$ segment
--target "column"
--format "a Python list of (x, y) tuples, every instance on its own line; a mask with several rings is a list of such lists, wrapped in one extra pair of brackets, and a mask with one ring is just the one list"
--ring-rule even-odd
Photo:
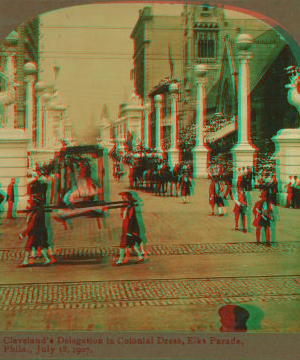
[(149, 139), (151, 139), (151, 128), (149, 118), (151, 111), (151, 104), (149, 103), (147, 103), (144, 108), (144, 112), (143, 133), (143, 137), (144, 147), (146, 148), (150, 148), (151, 146), (149, 143)]
[(117, 128), (115, 124), (113, 127), (113, 137), (116, 144), (117, 136)]
[(43, 96), (44, 111), (43, 116), (43, 144), (42, 146), (47, 149), (51, 147), (51, 139), (53, 135), (52, 125), (51, 122), (50, 109), (49, 105), (52, 97), (50, 93), (45, 93)]
[(130, 135), (131, 128), (130, 127), (130, 119), (131, 118), (127, 117), (126, 124), (126, 131), (127, 129), (126, 135), (126, 139), (128, 139)]
[(127, 137), (128, 129), (127, 126), (128, 128), (127, 122), (126, 120), (124, 123), (124, 138), (126, 141)]
[(25, 127), (27, 132), (27, 136), (29, 139), (28, 148), (29, 146), (29, 162), (28, 164), (29, 168), (33, 168), (33, 158), (31, 152), (32, 148), (33, 130), (33, 125), (35, 117), (35, 74), (37, 70), (36, 63), (30, 62), (25, 64), (24, 71), (26, 75), (26, 108)]
[(253, 168), (253, 158), (256, 149), (253, 146), (250, 141), (250, 94), (249, 71), (249, 61), (251, 58), (251, 53), (249, 50), (253, 42), (252, 36), (247, 34), (240, 34), (236, 40), (236, 45), (239, 51), (238, 55), (239, 65), (238, 88), (238, 141), (236, 145), (232, 150), (233, 158), (233, 184), (235, 187), (240, 167), (249, 167)]
[(179, 86), (177, 83), (173, 83), (169, 86), (169, 90), (171, 98), (171, 143), (169, 151), (168, 150), (169, 165), (170, 165), (172, 169), (179, 161), (178, 136), (179, 133), (178, 128), (178, 98)]
[(8, 83), (8, 97), (6, 105), (7, 105), (6, 116), (5, 123), (5, 127), (12, 129), (13, 129), (15, 125), (16, 115), (16, 94), (17, 88), (14, 82), (15, 82), (16, 74), (16, 52), (12, 50), (9, 50), (7, 54), (7, 60), (6, 71), (7, 73), (9, 78)]
[(36, 88), (37, 100), (36, 124), (36, 147), (39, 148), (43, 147), (44, 123), (43, 125), (44, 113), (44, 108), (43, 93), (45, 89), (45, 83), (43, 82), (37, 82), (35, 88)]
[(156, 113), (155, 124), (156, 124), (155, 129), (155, 144), (157, 152), (162, 152), (161, 145), (161, 140), (162, 120), (162, 105), (163, 97), (160, 95), (155, 95), (154, 100), (154, 104)]
[(25, 64), (24, 69), (26, 76), (26, 112), (25, 127), (27, 131), (28, 135), (30, 141), (29, 142), (30, 146), (32, 146), (32, 142), (33, 134), (32, 132), (34, 119), (34, 114), (35, 110), (34, 108), (34, 104), (35, 88), (34, 90), (35, 75), (37, 68), (35, 63), (31, 62)]
[(125, 147), (125, 142), (126, 138), (125, 140), (124, 129), (124, 120), (125, 122), (124, 118), (121, 118), (120, 131), (120, 144), (121, 144), (120, 148), (124, 151)]
[(125, 125), (123, 121), (122, 124), (122, 139), (125, 139)]
[(67, 135), (66, 128), (66, 108), (64, 108), (64, 110), (62, 112), (62, 118), (63, 134), (63, 138), (65, 139)]
[(205, 84), (208, 71), (207, 66), (203, 64), (195, 66), (195, 74), (197, 78), (197, 88), (196, 111), (196, 144), (193, 150), (193, 157), (194, 177), (208, 177), (209, 153), (209, 149), (206, 147), (205, 142), (204, 126), (206, 121), (206, 115), (205, 92)]
[(59, 114), (59, 135), (60, 139), (61, 139), (65, 138), (64, 123), (64, 113), (66, 109), (63, 105), (60, 105)]

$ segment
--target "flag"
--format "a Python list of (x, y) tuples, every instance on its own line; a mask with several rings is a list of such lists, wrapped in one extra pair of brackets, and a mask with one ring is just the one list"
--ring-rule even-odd
[(172, 54), (172, 50), (171, 48), (170, 41), (168, 46), (169, 50), (169, 59), (170, 67), (171, 75), (171, 79), (173, 79), (174, 69), (175, 71), (175, 66)]
[(57, 80), (60, 69), (60, 66), (56, 65), (55, 65), (53, 69), (54, 69), (55, 81)]
[(130, 80), (134, 80), (135, 76), (135, 72), (134, 69), (135, 68), (131, 69), (130, 74)]

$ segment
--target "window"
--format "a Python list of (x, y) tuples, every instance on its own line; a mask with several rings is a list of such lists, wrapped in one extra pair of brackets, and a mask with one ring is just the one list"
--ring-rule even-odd
[(208, 56), (206, 57), (211, 58), (215, 58), (215, 44), (214, 40), (210, 40), (212, 39), (208, 40), (207, 48), (208, 50)]
[(217, 32), (215, 31), (202, 31), (197, 33), (197, 47), (196, 51), (198, 59), (215, 59), (217, 56)]

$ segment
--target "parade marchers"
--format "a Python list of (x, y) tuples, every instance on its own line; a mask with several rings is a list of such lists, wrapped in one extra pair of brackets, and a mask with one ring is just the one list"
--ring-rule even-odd
[[(23, 265), (28, 265), (31, 258), (36, 256), (38, 249), (45, 259), (45, 264), (54, 263), (53, 252), (53, 246), (48, 243), (46, 227), (51, 225), (46, 223), (46, 217), (41, 215), (50, 209), (45, 209), (46, 187), (51, 186), (51, 198), (55, 197), (71, 210), (55, 218), (63, 222), (74, 217), (82, 216), (101, 217), (107, 208), (107, 204), (99, 202), (99, 195), (106, 190), (101, 189), (101, 181), (92, 179), (92, 164), (87, 157), (73, 157), (61, 164), (59, 155), (55, 160), (36, 169), (36, 176), (30, 184), (29, 191), (31, 202), (28, 211), (27, 229), (21, 233), (20, 238), (26, 238), (26, 254)], [(275, 221), (273, 206), (277, 204), (278, 185), (275, 174), (264, 172), (258, 179), (250, 167), (238, 169), (238, 176), (235, 195), (232, 191), (232, 169), (228, 161), (219, 166), (211, 167), (210, 173), (211, 183), (209, 190), (209, 202), (213, 214), (216, 205), (220, 217), (226, 215), (226, 203), (228, 195), (235, 203), (235, 229), (238, 230), (238, 222), (241, 217), (244, 232), (247, 232), (245, 222), (250, 206), (248, 195), (255, 186), (261, 190), (261, 200), (254, 205), (253, 210), (255, 217), (253, 224), (256, 228), (256, 243), (260, 243), (261, 228), (265, 227), (266, 242), (271, 245), (270, 232), (271, 221)], [(175, 165), (172, 169), (163, 153), (145, 149), (143, 151), (123, 153), (114, 149), (109, 153), (115, 164), (114, 169), (114, 175), (119, 182), (125, 173), (123, 168), (124, 164), (129, 166), (129, 184), (131, 188), (143, 189), (160, 196), (183, 196), (183, 203), (187, 203), (192, 192), (194, 183), (192, 177), (193, 171), (192, 162), (182, 162)], [(290, 181), (287, 185), (287, 206), (299, 207), (299, 178), (290, 176)], [(140, 239), (128, 246), (134, 248), (138, 255), (142, 258), (138, 244), (142, 245)], [(109, 204), (114, 208), (123, 208), (128, 206), (128, 201)], [(61, 174), (62, 165), (64, 169), (65, 180), (59, 183), (59, 191), (57, 191), (57, 179)], [(79, 200), (81, 208), (72, 210)], [(123, 254), (121, 249), (119, 263), (123, 262)], [(44, 228), (42, 232), (35, 231), (35, 227)], [(56, 171), (60, 167), (60, 174)], [(142, 248), (141, 253), (145, 253)], [(78, 163), (74, 162), (75, 158)]]
[[(235, 193), (233, 194), (232, 189), (233, 173), (231, 161), (225, 161), (221, 164), (216, 164), (210, 168), (210, 172), (211, 184), (209, 188), (209, 202), (214, 216), (215, 212), (215, 207), (217, 207), (219, 216), (226, 216), (226, 203), (228, 195), (235, 203), (234, 211), (235, 215), (235, 230), (239, 230), (239, 221), (241, 218), (242, 228), (243, 232), (247, 232), (246, 221), (247, 220), (249, 230), (251, 225), (249, 221), (249, 210), (251, 206), (251, 195), (249, 195), (253, 188), (258, 188), (260, 191), (260, 200), (256, 202), (253, 208), (254, 222), (251, 224), (256, 227), (256, 244), (261, 244), (261, 239), (262, 227), (264, 228), (265, 240), (266, 244), (270, 246), (272, 244), (270, 234), (271, 222), (275, 222), (276, 219), (274, 215), (273, 206), (277, 205), (278, 185), (274, 168), (266, 169), (255, 174), (251, 167), (243, 167), (238, 169), (237, 180), (235, 188)], [(190, 196), (192, 187), (192, 176), (193, 172), (192, 163), (187, 165), (183, 163), (176, 164), (173, 169), (169, 165), (163, 153), (157, 153), (151, 150), (144, 150), (136, 152), (124, 154), (120, 151), (114, 149), (110, 154), (115, 163), (115, 176), (119, 181), (118, 171), (124, 174), (122, 162), (129, 165), (129, 178), (130, 186), (134, 188), (143, 189), (154, 193), (157, 195), (182, 195), (185, 203), (188, 196)], [(287, 185), (287, 191), (291, 192), (291, 187), (293, 187), (293, 194), (296, 194), (295, 180), (294, 187), (291, 183)], [(298, 202), (293, 200), (293, 204)]]
[(163, 155), (154, 151), (148, 150), (144, 152), (128, 154), (123, 156), (115, 151), (110, 154), (115, 163), (114, 168), (114, 175), (119, 182), (120, 180), (120, 173), (124, 176), (123, 163), (129, 166), (129, 182), (131, 188), (142, 189), (160, 196), (170, 195), (171, 196), (179, 196), (180, 194), (184, 194), (186, 186), (185, 183), (185, 177), (191, 181), (193, 171), (192, 162), (187, 161), (175, 165), (172, 169)]

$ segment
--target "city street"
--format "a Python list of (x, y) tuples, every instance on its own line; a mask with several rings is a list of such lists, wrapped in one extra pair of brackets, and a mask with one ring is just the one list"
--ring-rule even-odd
[[(20, 267), (24, 254), (24, 242), (17, 238), (25, 223), (25, 217), (7, 221), (3, 213), (0, 230), (0, 260), (1, 264), (0, 307), (1, 313), (0, 330), (76, 330), (115, 331), (183, 331), (218, 332), (221, 326), (218, 308), (231, 304), (241, 306), (250, 313), (247, 328), (248, 332), (272, 332), (287, 333), (300, 331), (300, 282), (299, 267), (300, 261), (299, 210), (276, 207), (276, 222), (272, 232), (272, 239), (276, 242), (270, 247), (255, 244), (255, 228), (251, 225), (247, 233), (234, 230), (233, 200), (229, 200), (226, 217), (211, 216), (208, 201), (209, 180), (196, 178), (194, 194), (190, 203), (184, 205), (180, 197), (159, 197), (143, 190), (134, 190), (141, 203), (141, 210), (145, 231), (146, 246), (149, 256), (148, 261), (140, 264), (133, 253), (128, 265), (115, 266), (118, 253), (122, 221), (119, 209), (111, 210), (99, 230), (96, 220), (82, 217), (73, 220), (73, 227), (66, 230), (62, 224), (51, 219), (57, 263), (45, 267), (42, 260), (36, 260), (31, 267)], [(112, 177), (112, 164), (110, 164), (110, 201), (120, 201), (119, 191), (129, 190), (127, 175), (120, 184)], [(252, 192), (252, 204), (259, 199), (258, 189)]]
[[(300, 58), (296, 1), (278, 0), (275, 8), (270, 0), (253, 3), (225, 0), (224, 4), (192, 2), (98, 2), (85, 0), (46, 2), (31, 0), (31, 6), (16, 4), (2, 4), (2, 40), (0, 53), (0, 359), (198, 359), (299, 360), (300, 304)], [(166, 181), (172, 189), (165, 190)]]

